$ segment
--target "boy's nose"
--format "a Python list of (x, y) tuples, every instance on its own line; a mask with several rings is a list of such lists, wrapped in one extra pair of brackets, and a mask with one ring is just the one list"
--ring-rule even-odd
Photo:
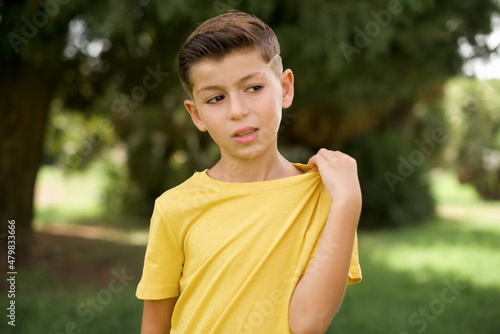
[(232, 96), (230, 102), (229, 117), (231, 120), (235, 120), (240, 119), (248, 115), (248, 110), (243, 100), (240, 96)]

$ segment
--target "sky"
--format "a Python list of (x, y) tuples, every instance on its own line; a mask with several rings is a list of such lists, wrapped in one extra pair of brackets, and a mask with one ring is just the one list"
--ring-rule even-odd
[[(489, 60), (474, 59), (466, 63), (463, 68), (463, 72), (467, 75), (473, 75), (480, 79), (500, 79), (500, 46), (496, 53), (492, 54)], [(482, 36), (489, 47), (493, 48), (500, 45), (500, 15), (495, 15), (492, 20), (494, 30), (489, 36)], [(467, 43), (461, 43), (460, 50), (462, 56), (466, 57), (470, 56), (472, 49)]]

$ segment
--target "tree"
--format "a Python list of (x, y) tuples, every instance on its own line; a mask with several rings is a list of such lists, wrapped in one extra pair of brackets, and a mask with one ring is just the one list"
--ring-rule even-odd
[(483, 199), (500, 200), (500, 117), (499, 113), (500, 107), (500, 99), (498, 95), (500, 88), (500, 80), (479, 80), (472, 78), (459, 77), (447, 82), (444, 101), (445, 106), (443, 114), (449, 124), (451, 136), (447, 150), (447, 158), (445, 162), (454, 162), (452, 167), (455, 171), (460, 182), (472, 184)]
[[(491, 51), (474, 38), (477, 33), (487, 34), (491, 30), (489, 19), (492, 12), (498, 11), (498, 6), (489, 0), (474, 0), (456, 4), (434, 1), (325, 1), (270, 1), (266, 2), (231, 0), (213, 2), (146, 0), (70, 2), (66, 0), (20, 1), (7, 0), (0, 3), (0, 91), (2, 95), (0, 141), (0, 232), (4, 242), (8, 219), (16, 219), (18, 260), (26, 263), (30, 242), (33, 189), (37, 170), (41, 162), (43, 138), (51, 103), (56, 101), (66, 109), (103, 115), (107, 118), (92, 135), (90, 151), (99, 147), (99, 132), (113, 127), (121, 139), (129, 148), (128, 166), (135, 197), (151, 203), (153, 198), (191, 172), (217, 158), (206, 136), (199, 136), (190, 125), (181, 107), (183, 96), (176, 78), (175, 59), (181, 43), (199, 22), (234, 7), (255, 14), (275, 28), (282, 44), (282, 54), (286, 66), (294, 69), (297, 80), (297, 97), (293, 109), (294, 119), (285, 118), (281, 140), (293, 157), (302, 158), (298, 143), (312, 152), (321, 146), (361, 148), (357, 152), (370, 152), (367, 143), (394, 131), (414, 133), (412, 110), (417, 100), (431, 98), (447, 78), (458, 72), (463, 61), (457, 52), (457, 41), (468, 41), (475, 49), (475, 55), (484, 56)], [(383, 171), (397, 166), (398, 156), (407, 154), (412, 145), (401, 145), (401, 150), (379, 161), (378, 175), (365, 169), (366, 180), (383, 180)], [(384, 221), (384, 208), (394, 206), (393, 212), (405, 212), (390, 199), (379, 210)], [(415, 176), (415, 189), (426, 189), (416, 172), (406, 179), (407, 184)], [(365, 198), (365, 204), (376, 199), (376, 191)], [(80, 158), (88, 151), (79, 150)]]

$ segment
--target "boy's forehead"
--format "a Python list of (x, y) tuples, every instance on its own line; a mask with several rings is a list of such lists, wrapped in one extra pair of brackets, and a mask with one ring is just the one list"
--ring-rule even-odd
[(263, 72), (271, 70), (270, 64), (265, 62), (264, 58), (258, 49), (251, 49), (253, 50), (234, 51), (226, 55), (220, 59), (215, 59), (207, 58), (196, 63), (191, 67), (190, 76), (194, 93), (201, 87), (211, 82), (222, 81), (229, 83), (233, 81), (237, 81), (242, 78), (253, 72)]

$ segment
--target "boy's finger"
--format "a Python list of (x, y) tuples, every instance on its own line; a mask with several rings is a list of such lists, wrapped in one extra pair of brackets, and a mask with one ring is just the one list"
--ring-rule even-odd
[(316, 162), (316, 155), (315, 155), (311, 157), (308, 161), (307, 165), (311, 167), (312, 171), (317, 171), (318, 169)]

